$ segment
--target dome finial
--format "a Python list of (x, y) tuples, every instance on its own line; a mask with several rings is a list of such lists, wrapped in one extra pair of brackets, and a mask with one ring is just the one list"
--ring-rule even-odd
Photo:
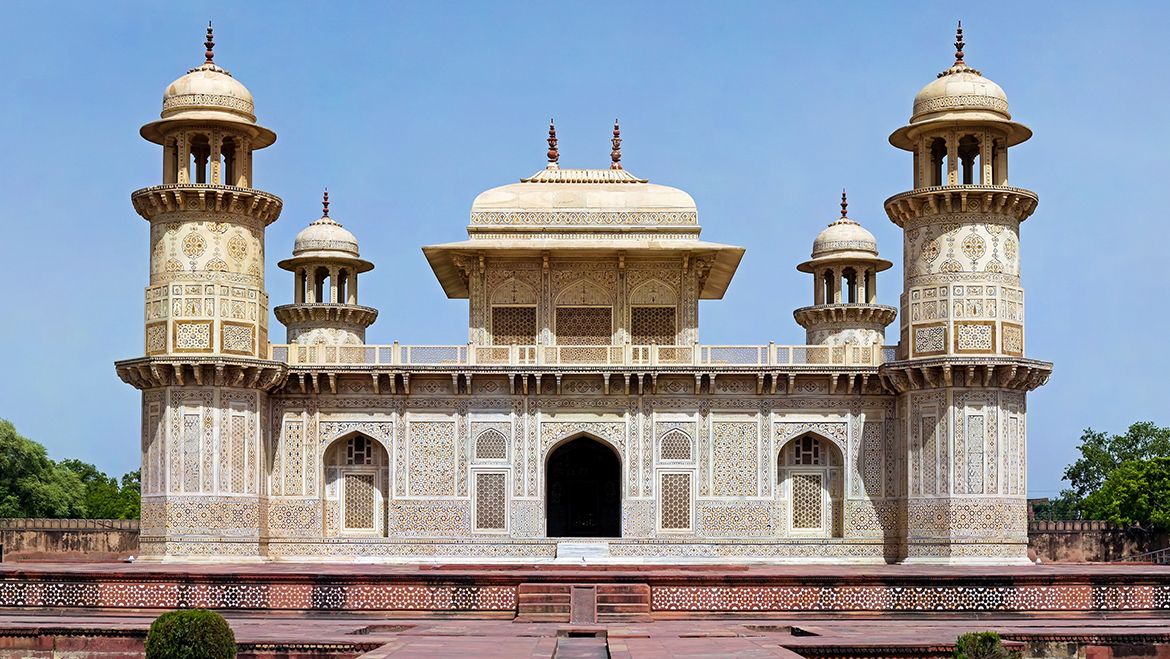
[(206, 51), (205, 55), (206, 59), (205, 64), (214, 64), (213, 57), (214, 59), (214, 45), (212, 23), (209, 21), (205, 43)]
[(329, 196), (328, 191), (326, 186), (323, 195), (323, 203), (322, 201), (323, 209), (323, 216), (328, 218), (329, 214)]
[(966, 44), (963, 40), (963, 31), (961, 25), (961, 19), (958, 23), (956, 37), (956, 41), (954, 44), (956, 48), (956, 64), (960, 64), (964, 63), (964, 57), (963, 48)]
[(557, 142), (556, 131), (554, 121), (550, 119), (549, 137), (547, 139), (549, 150), (547, 153), (548, 161), (551, 167), (557, 165), (559, 158), (559, 154), (557, 148)]
[(612, 142), (613, 148), (611, 152), (611, 158), (612, 160), (611, 169), (618, 170), (623, 169), (620, 163), (621, 155), (620, 147), (621, 141), (619, 124), (617, 119), (615, 119)]
[(845, 189), (843, 188), (841, 199), (841, 219), (847, 219), (847, 208), (848, 204)]

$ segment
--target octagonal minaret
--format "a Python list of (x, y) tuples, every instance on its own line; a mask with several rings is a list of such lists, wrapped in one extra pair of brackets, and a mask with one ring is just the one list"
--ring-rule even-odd
[(278, 218), (283, 204), (278, 197), (254, 188), (253, 152), (274, 143), (276, 134), (256, 123), (252, 96), (244, 86), (214, 62), (212, 32), (208, 27), (205, 62), (169, 85), (164, 93), (161, 118), (142, 127), (141, 136), (162, 148), (162, 184), (135, 191), (131, 197), (135, 210), (150, 223), (150, 280), (145, 292), (145, 357), (116, 363), (121, 379), (143, 391), (141, 549), (144, 558), (196, 556), (255, 560), (263, 555), (266, 482), (263, 415), (268, 391), (286, 378), (286, 365), (268, 360), (268, 302), (264, 284), (264, 236), (266, 227)]
[(814, 305), (794, 310), (795, 320), (806, 329), (806, 342), (811, 345), (835, 345), (882, 346), (885, 341), (885, 328), (896, 318), (897, 310), (891, 306), (877, 304), (876, 282), (878, 273), (890, 268), (892, 262), (879, 258), (876, 241), (872, 234), (847, 216), (848, 204), (843, 190), (840, 216), (814, 239), (811, 259), (797, 266), (797, 270), (814, 275)]
[(888, 217), (904, 231), (904, 288), (901, 298), (901, 336), (898, 361), (884, 364), (880, 371), (886, 385), (898, 392), (899, 418), (903, 419), (904, 487), (906, 494), (906, 561), (921, 563), (1023, 562), (1027, 561), (1025, 393), (1047, 382), (1052, 364), (1024, 358), (1024, 293), (1021, 284), (1020, 226), (1037, 207), (1037, 194), (1008, 184), (1008, 151), (1031, 137), (1031, 130), (1012, 120), (1004, 90), (965, 63), (960, 25), (955, 63), (916, 95), (910, 123), (891, 134), (890, 144), (913, 154), (913, 189), (885, 201)]
[(366, 328), (374, 322), (378, 314), (376, 309), (358, 305), (358, 274), (374, 269), (373, 264), (360, 258), (357, 241), (353, 234), (329, 216), (329, 197), (326, 189), (323, 199), (323, 215), (298, 234), (294, 242), (293, 258), (279, 262), (279, 267), (295, 274), (294, 303), (275, 307), (274, 312), (278, 320), (287, 327), (287, 343), (306, 345), (364, 345)]

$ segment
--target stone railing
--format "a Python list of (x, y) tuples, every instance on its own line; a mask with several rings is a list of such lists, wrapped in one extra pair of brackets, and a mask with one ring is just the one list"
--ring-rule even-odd
[(270, 345), (269, 359), (294, 365), (456, 366), (618, 366), (637, 367), (724, 366), (757, 367), (813, 366), (874, 367), (895, 359), (895, 346), (806, 346), (762, 345), (758, 346), (678, 345), (526, 345), (492, 346), (478, 345), (412, 346), (396, 344), (389, 345), (326, 346), (322, 345)]

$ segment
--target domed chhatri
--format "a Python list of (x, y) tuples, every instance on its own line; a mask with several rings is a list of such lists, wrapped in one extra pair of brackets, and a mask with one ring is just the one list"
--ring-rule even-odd
[(794, 310), (795, 320), (806, 329), (807, 342), (812, 345), (857, 345), (862, 346), (883, 345), (885, 327), (896, 318), (896, 308), (876, 304), (876, 274), (892, 267), (892, 262), (879, 258), (875, 236), (847, 216), (847, 197), (842, 191), (841, 216), (815, 237), (811, 259), (797, 266), (798, 271), (814, 274), (814, 305)]
[(295, 273), (294, 304), (275, 307), (274, 312), (278, 320), (286, 326), (288, 343), (295, 344), (359, 345), (365, 342), (365, 330), (377, 319), (377, 310), (357, 304), (358, 274), (372, 270), (375, 265), (360, 258), (358, 244), (354, 235), (329, 216), (329, 197), (327, 189), (322, 197), (323, 215), (298, 234), (294, 242), (293, 258), (280, 261), (277, 267)]
[(1007, 129), (1007, 147), (1030, 139), (1032, 131), (1025, 126), (1012, 121), (1006, 94), (998, 84), (982, 76), (981, 72), (967, 65), (964, 59), (961, 21), (956, 36), (956, 62), (919, 91), (914, 100), (912, 114), (909, 125), (894, 133), (890, 139), (891, 145), (911, 150), (916, 130), (927, 126), (948, 125), (974, 121), (992, 121), (1000, 124)]
[(251, 135), (254, 149), (264, 148), (274, 143), (277, 137), (274, 132), (256, 124), (253, 97), (246, 87), (214, 62), (214, 45), (212, 29), (209, 22), (206, 43), (206, 61), (169, 85), (164, 92), (161, 119), (141, 127), (141, 133), (144, 138), (157, 144), (163, 144), (168, 126), (177, 122), (196, 121), (213, 121), (237, 124)]

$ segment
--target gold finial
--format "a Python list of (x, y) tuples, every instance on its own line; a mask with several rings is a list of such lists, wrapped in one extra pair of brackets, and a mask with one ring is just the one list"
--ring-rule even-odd
[(845, 189), (843, 188), (841, 199), (841, 219), (847, 219), (847, 208), (848, 204)]
[(956, 41), (954, 44), (956, 48), (956, 64), (964, 63), (964, 57), (963, 48), (966, 44), (963, 40), (963, 31), (961, 25), (961, 21), (958, 21), (958, 24), (956, 36)]
[(323, 208), (323, 216), (328, 218), (329, 214), (329, 196), (328, 191), (326, 186), (323, 195), (323, 203), (322, 201)]
[(621, 155), (620, 147), (621, 141), (619, 124), (617, 119), (615, 119), (612, 142), (613, 148), (611, 152), (611, 158), (612, 160), (611, 169), (618, 170), (623, 169), (620, 163)]
[(559, 160), (559, 154), (557, 148), (557, 141), (555, 125), (552, 119), (550, 121), (549, 136), (547, 140), (549, 147), (549, 151), (547, 152), (548, 162), (551, 164), (557, 164)]
[(205, 64), (214, 64), (213, 57), (214, 59), (214, 54), (213, 50), (214, 46), (213, 33), (211, 21), (209, 21), (205, 45), (207, 50), (205, 54), (206, 60)]

